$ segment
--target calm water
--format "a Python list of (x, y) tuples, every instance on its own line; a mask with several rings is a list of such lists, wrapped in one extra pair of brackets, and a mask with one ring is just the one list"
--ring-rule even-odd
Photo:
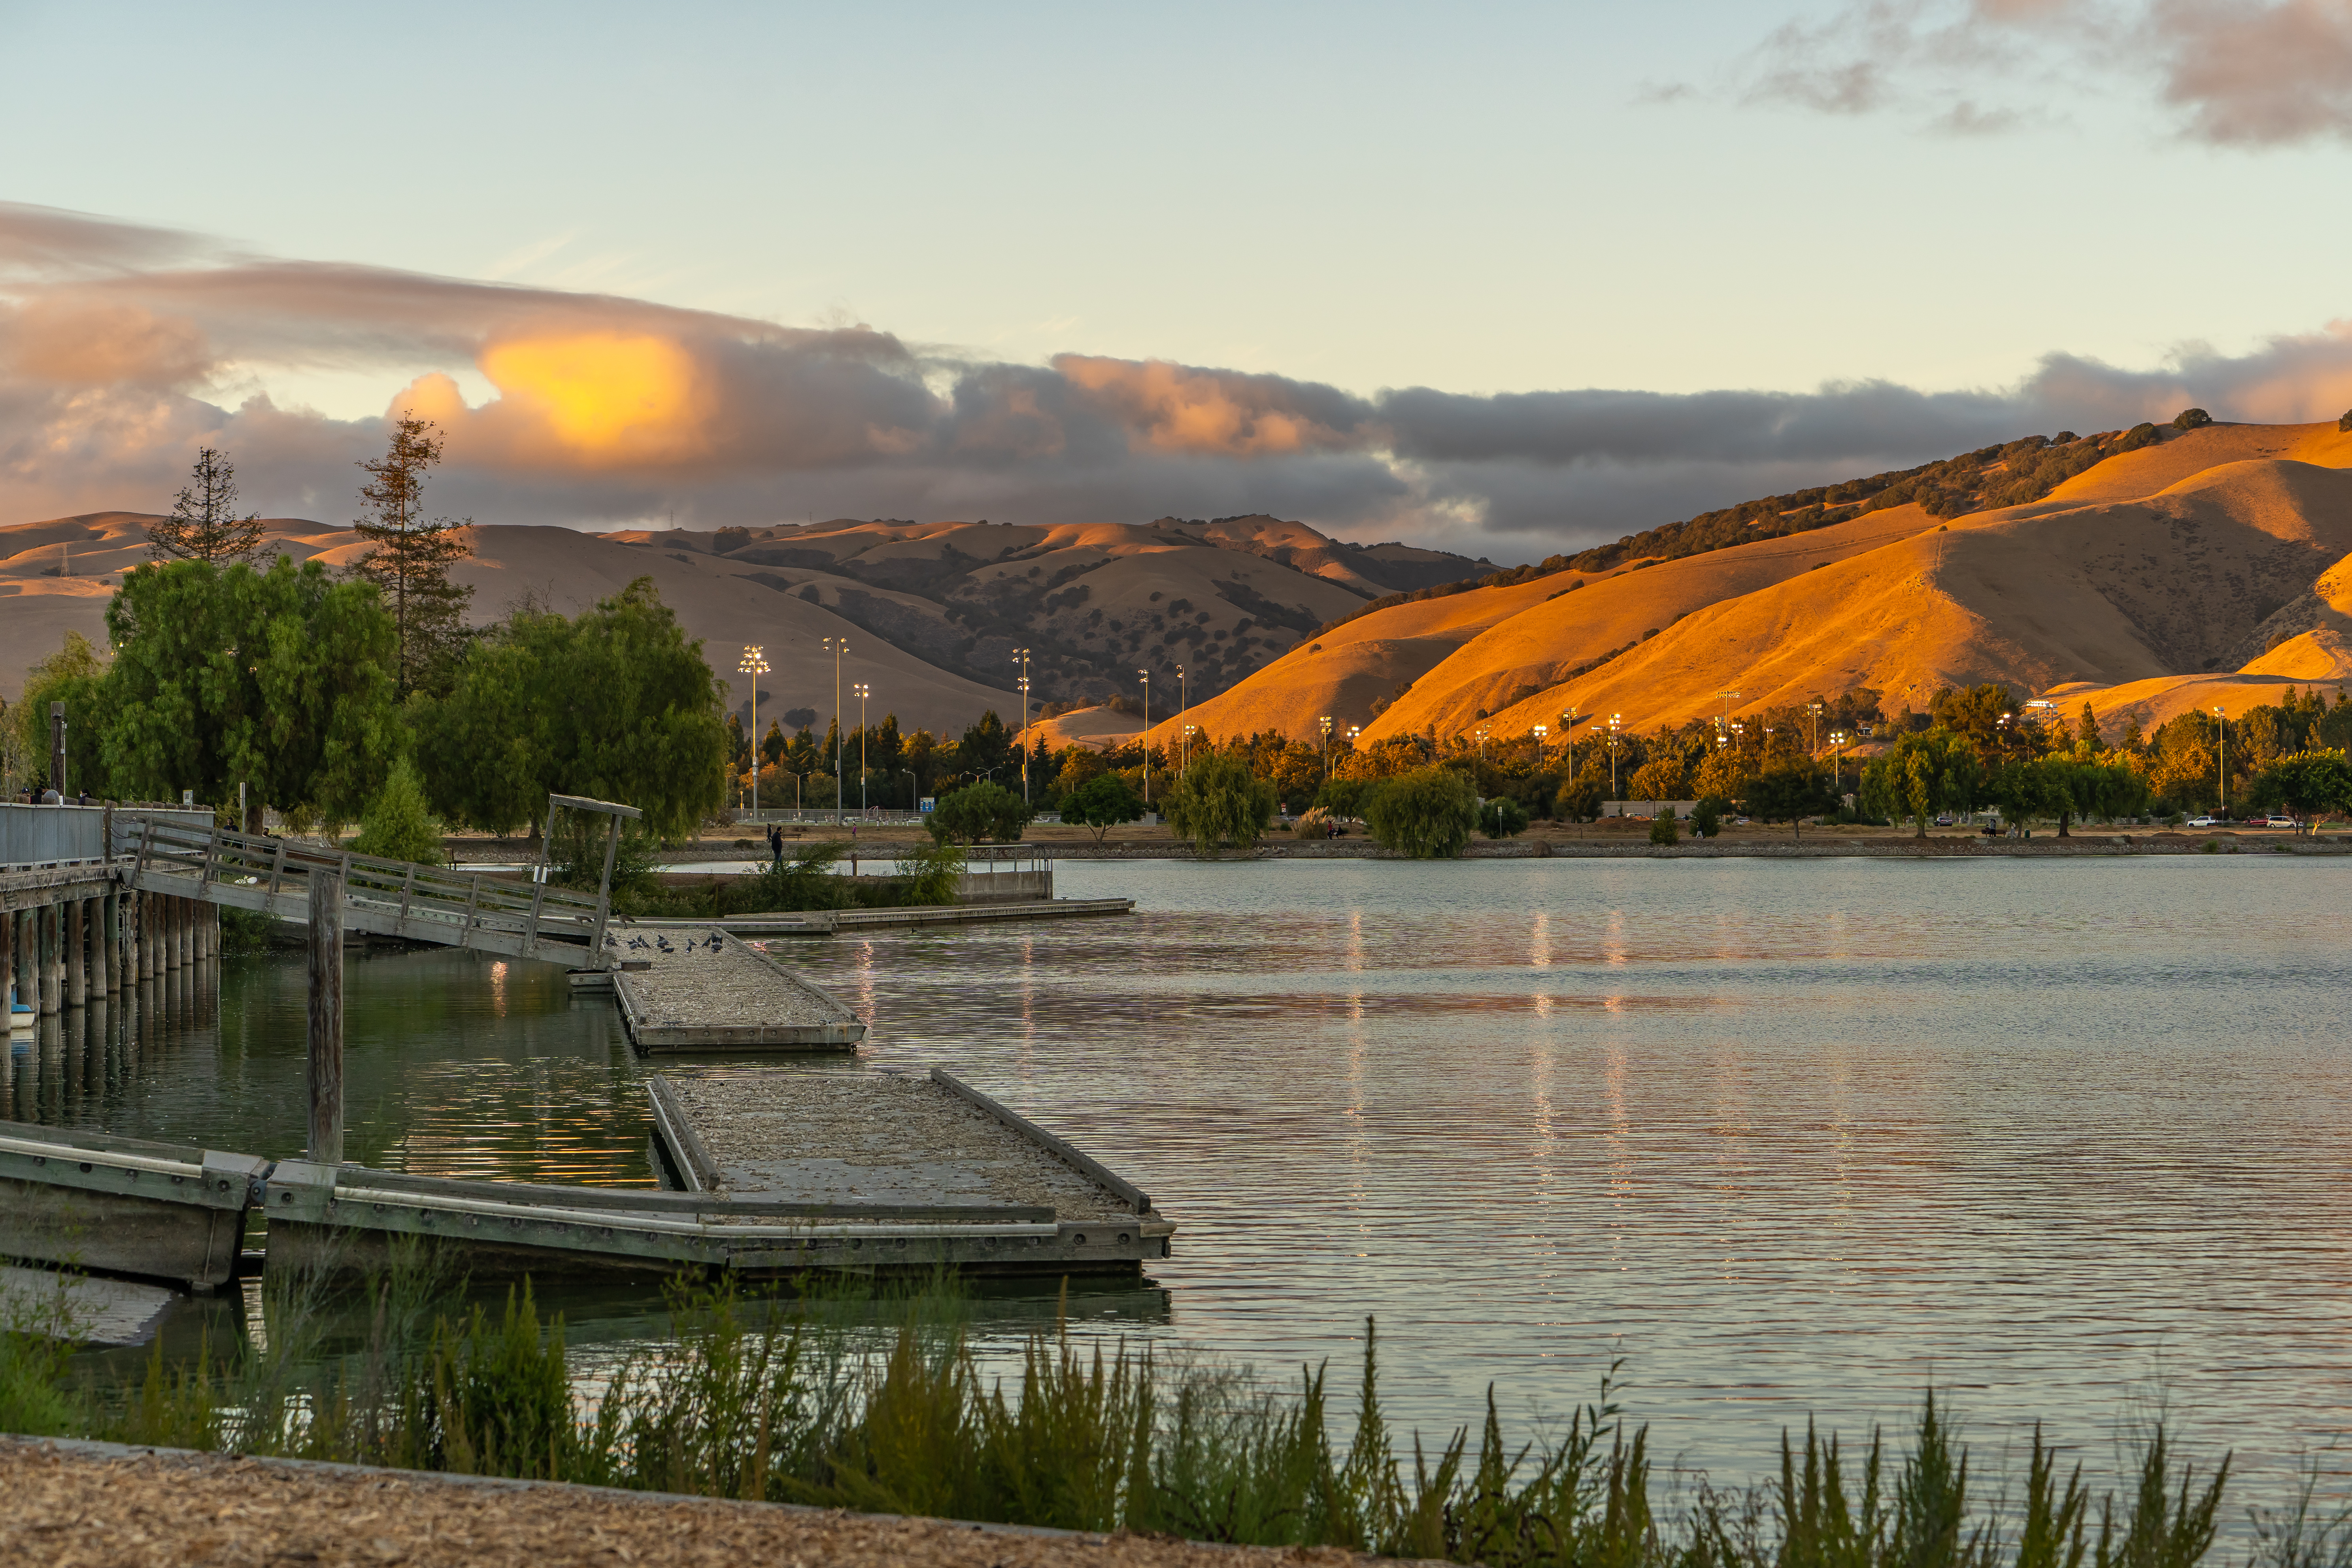
[[(2116, 862), (1737, 861), (1063, 865), (1060, 892), (1139, 897), (1138, 918), (800, 942), (779, 951), (873, 1021), (866, 1066), (950, 1065), (1143, 1184), (1183, 1228), (1150, 1293), (1108, 1304), (1106, 1331), (1177, 1342), (1276, 1370), (1327, 1357), (1352, 1375), (1367, 1315), (1377, 1315), (1391, 1413), (1434, 1427), (1469, 1417), (1492, 1380), (1507, 1415), (1567, 1411), (1610, 1367), (1665, 1450), (1733, 1478), (1764, 1469), (1784, 1425), (1811, 1413), (1851, 1432), (1903, 1414), (1932, 1379), (1989, 1444), (2038, 1415), (2097, 1464), (2125, 1413), (2160, 1396), (2201, 1447), (2234, 1446), (2258, 1469), (2352, 1427), (2352, 1000), (2347, 991), (2352, 865), (2244, 857)], [(352, 1158), (423, 1172), (640, 1184), (649, 1181), (641, 1074), (606, 1001), (572, 1001), (553, 971), (443, 953), (357, 959), (348, 967)], [(140, 1018), (16, 1057), (8, 1113), (287, 1155), (301, 1143), (302, 1001), (299, 963), (233, 960), (216, 991), (189, 985)]]

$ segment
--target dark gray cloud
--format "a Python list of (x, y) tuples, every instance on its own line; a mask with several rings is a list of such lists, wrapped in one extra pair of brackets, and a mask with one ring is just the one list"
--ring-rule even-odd
[[(1535, 558), (1743, 499), (1918, 463), (2027, 433), (2114, 428), (2199, 403), (2224, 419), (2329, 419), (2352, 402), (2352, 325), (2278, 340), (2238, 357), (2190, 346), (2147, 371), (2053, 354), (2003, 389), (1929, 393), (1882, 381), (1829, 384), (1809, 392), (1574, 390), (1475, 396), (1412, 386), (1365, 395), (1293, 377), (1072, 354), (1044, 366), (998, 363), (928, 349), (874, 328), (801, 329), (616, 298), (235, 256), (194, 239), (36, 209), (0, 209), (0, 521), (168, 504), (199, 444), (229, 450), (249, 502), (273, 513), (348, 521), (359, 459), (382, 448), (382, 419), (333, 420), (238, 390), (277, 367), (387, 367), (387, 412), (415, 407), (448, 431), (448, 461), (433, 480), (433, 510), (492, 521), (611, 526), (671, 519), (705, 526), (851, 515), (1063, 523), (1274, 511), (1349, 537), (1406, 538), (1509, 560)], [(483, 371), (502, 395), (468, 406), (446, 374), (390, 388), (425, 363)]]

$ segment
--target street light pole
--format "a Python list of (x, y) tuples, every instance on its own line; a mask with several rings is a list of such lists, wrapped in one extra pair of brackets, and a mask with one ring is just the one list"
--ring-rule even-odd
[[(1174, 668), (1180, 681), (1180, 720), (1189, 710), (1189, 688), (1184, 667), (1179, 666)], [(1188, 725), (1183, 728), (1180, 752), (1180, 778), (1189, 767), (1189, 738), (1196, 727)]]
[(1333, 720), (1331, 716), (1326, 715), (1319, 718), (1322, 749), (1326, 770), (1326, 781), (1328, 785), (1331, 775), (1330, 741), (1333, 729)]
[(845, 636), (821, 639), (832, 653), (835, 668), (836, 700), (833, 725), (835, 745), (836, 826), (843, 821), (843, 737), (840, 728), (842, 702), (841, 659), (845, 650), (847, 639)]
[(1013, 658), (1021, 672), (1017, 681), (1022, 705), (1021, 729), (1016, 732), (1016, 745), (1022, 749), (1022, 770), (1024, 805), (1029, 802), (1031, 792), (1028, 756), (1025, 739), (1029, 709), (1031, 648), (1022, 647), (1013, 650)]
[(1618, 791), (1617, 775), (1617, 758), (1622, 722), (1622, 713), (1613, 713), (1609, 721), (1612, 790), (1612, 797), (1615, 798)]
[(860, 703), (861, 808), (861, 816), (866, 811), (866, 702), (870, 693), (870, 685), (861, 682), (855, 685), (853, 689)]
[(1149, 671), (1139, 670), (1143, 690), (1144, 721), (1145, 728), (1139, 739), (1142, 758), (1142, 774), (1144, 803), (1150, 805), (1150, 765), (1149, 744), (1150, 720)]
[(2217, 734), (2217, 772), (2220, 792), (2220, 814), (2223, 820), (2227, 821), (2226, 711), (2222, 706), (2217, 704), (2212, 710), (2221, 722)]
[(738, 671), (751, 676), (751, 818), (755, 823), (758, 818), (758, 776), (760, 762), (759, 734), (757, 725), (758, 678), (769, 672), (771, 667), (764, 658), (762, 646), (746, 644)]

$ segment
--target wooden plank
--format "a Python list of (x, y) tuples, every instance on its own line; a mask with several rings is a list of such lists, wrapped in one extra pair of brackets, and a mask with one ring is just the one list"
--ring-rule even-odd
[(1051, 1207), (1007, 1205), (929, 1205), (863, 1202), (823, 1203), (736, 1199), (714, 1194), (649, 1189), (562, 1186), (424, 1176), (345, 1163), (335, 1174), (338, 1193), (384, 1192), (404, 1194), (483, 1198), (530, 1206), (653, 1214), (726, 1224), (747, 1217), (810, 1218), (828, 1217), (861, 1221), (900, 1220), (948, 1224), (1046, 1224), (1055, 1220)]
[(705, 1144), (683, 1111), (667, 1080), (656, 1073), (649, 1078), (648, 1091), (656, 1131), (690, 1193), (701, 1194), (715, 1191), (721, 1185), (721, 1176)]
[(341, 1164), (343, 1138), (342, 919), (342, 882), (341, 877), (320, 874), (310, 877), (309, 890), (309, 1035), (308, 1048), (309, 1125), (308, 1151), (311, 1161), (331, 1166)]
[(1134, 1206), (1139, 1215), (1150, 1212), (1150, 1200), (1145, 1193), (1062, 1139), (1041, 1129), (987, 1095), (969, 1086), (942, 1068), (934, 1068), (929, 1074), (931, 1080), (986, 1111), (1004, 1125), (1035, 1143)]

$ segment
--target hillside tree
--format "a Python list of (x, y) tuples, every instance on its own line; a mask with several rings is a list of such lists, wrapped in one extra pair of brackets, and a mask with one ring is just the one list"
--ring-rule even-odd
[(443, 438), (433, 423), (404, 411), (395, 422), (385, 456), (358, 464), (371, 478), (359, 492), (365, 510), (352, 526), (371, 547), (352, 563), (352, 575), (377, 585), (395, 626), (397, 693), (404, 701), (413, 691), (444, 689), (463, 637), (463, 614), (474, 592), (449, 581), (449, 564), (471, 553), (465, 530), (472, 528), (472, 519), (426, 518), (423, 501), (424, 477), (443, 457)]
[(233, 465), (218, 448), (201, 447), (192, 469), (190, 484), (180, 489), (170, 514), (147, 526), (152, 560), (160, 562), (175, 559), (197, 560), (219, 565), (253, 562), (259, 552), (264, 534), (257, 513), (236, 515), (237, 494)]
[(1245, 756), (1228, 751), (1217, 751), (1195, 757), (1163, 798), (1169, 823), (1177, 834), (1193, 839), (1197, 852), (1205, 853), (1221, 847), (1246, 847), (1261, 837), (1277, 805), (1274, 784), (1255, 775)]

